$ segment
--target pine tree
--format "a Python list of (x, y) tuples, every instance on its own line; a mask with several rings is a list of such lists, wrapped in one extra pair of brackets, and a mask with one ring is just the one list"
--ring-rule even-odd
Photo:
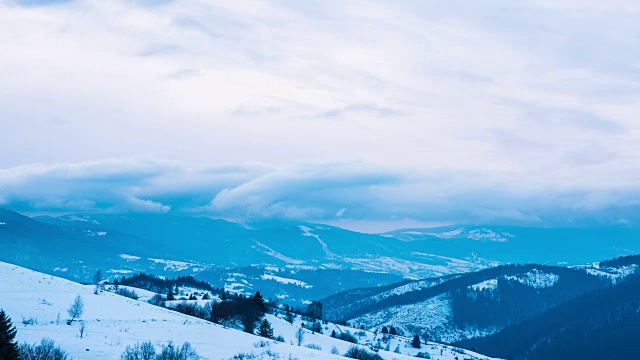
[(397, 331), (395, 327), (391, 326), (389, 330), (389, 334), (392, 335), (398, 335)]
[(261, 315), (259, 316), (262, 316), (265, 312), (266, 314), (267, 308), (264, 299), (260, 293), (261, 292), (257, 291), (254, 296), (253, 299), (254, 302), (257, 310)]
[(0, 359), (7, 360), (20, 360), (19, 354), (18, 347), (14, 340), (17, 332), (10, 319), (3, 310), (0, 310)]
[(274, 339), (273, 329), (271, 325), (267, 319), (263, 319), (259, 327), (257, 335), (263, 337), (270, 339)]
[(386, 326), (383, 326), (383, 327), (381, 331), (382, 334), (388, 334), (389, 332)]
[(413, 339), (411, 344), (413, 347), (418, 349), (421, 348), (421, 342), (420, 337), (416, 334)]

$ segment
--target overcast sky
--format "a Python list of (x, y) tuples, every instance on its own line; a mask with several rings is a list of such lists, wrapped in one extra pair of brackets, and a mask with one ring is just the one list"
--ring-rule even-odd
[(41, 213), (150, 211), (188, 213), (239, 220), (277, 218), (327, 222), (372, 232), (393, 227), (459, 223), (484, 223), (556, 226), (640, 223), (640, 2), (635, 0), (427, 1), (129, 1), (0, 0), (0, 206), (32, 214)]

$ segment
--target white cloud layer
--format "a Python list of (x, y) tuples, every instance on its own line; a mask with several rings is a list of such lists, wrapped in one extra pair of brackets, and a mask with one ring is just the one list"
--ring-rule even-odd
[(488, 176), (479, 172), (448, 172), (440, 171), (420, 172), (399, 168), (386, 168), (359, 163), (303, 163), (287, 167), (274, 167), (257, 164), (245, 164), (233, 166), (205, 166), (147, 159), (112, 160), (52, 165), (30, 165), (0, 170), (0, 187), (3, 191), (2, 206), (29, 213), (114, 212), (165, 212), (184, 213), (243, 221), (254, 221), (266, 219), (290, 219), (323, 222), (362, 229), (388, 228), (401, 224), (491, 223), (549, 226), (554, 225), (572, 226), (624, 224), (636, 225), (639, 219), (640, 197), (636, 187), (596, 188), (564, 188), (545, 186), (528, 187), (511, 181), (509, 177)]
[[(636, 206), (640, 157), (640, 52), (637, 42), (640, 8), (636, 0), (590, 1), (348, 1), (124, 1), (0, 0), (0, 204), (36, 211), (97, 209), (159, 211), (182, 209), (235, 216), (272, 216), (371, 220), (412, 219), (419, 221), (517, 219), (524, 221), (583, 218), (590, 212)], [(618, 209), (600, 219), (606, 222), (631, 216)], [(563, 217), (554, 208), (574, 211)], [(209, 164), (253, 164), (222, 167)]]

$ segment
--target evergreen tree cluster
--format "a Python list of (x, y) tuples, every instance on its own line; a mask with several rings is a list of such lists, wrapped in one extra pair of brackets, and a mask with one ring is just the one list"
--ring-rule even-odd
[(496, 288), (475, 289), (471, 287), (457, 289), (451, 293), (452, 305), (453, 323), (459, 327), (470, 326), (486, 327), (497, 326), (505, 326), (523, 321), (538, 315), (546, 310), (587, 292), (607, 286), (609, 282), (604, 279), (590, 275), (582, 271), (568, 269), (560, 272), (557, 283), (549, 287), (538, 288), (524, 284), (516, 279), (507, 277), (498, 277)]
[(113, 285), (122, 285), (134, 287), (158, 293), (166, 294), (177, 287), (189, 287), (208, 291), (216, 294), (220, 294), (225, 291), (223, 289), (215, 288), (206, 282), (198, 280), (191, 276), (181, 276), (171, 279), (165, 279), (143, 273), (139, 273), (128, 278), (124, 276), (119, 279), (117, 278), (113, 281)]
[(495, 357), (518, 360), (603, 359), (626, 359), (637, 358), (640, 353), (640, 344), (637, 340), (640, 329), (640, 313), (637, 308), (640, 303), (640, 275), (633, 275), (618, 285), (589, 292), (557, 306), (530, 320), (507, 327), (494, 335), (483, 338), (461, 341), (456, 344), (466, 348), (475, 348), (478, 352)]
[[(482, 270), (450, 279), (436, 285), (400, 294), (390, 296), (378, 301), (360, 301), (340, 306), (341, 310), (338, 315), (334, 307), (330, 308), (331, 319), (339, 315), (342, 319), (353, 319), (365, 314), (396, 306), (408, 305), (418, 303), (442, 294), (454, 294), (458, 291), (487, 280), (494, 279), (503, 276), (515, 276), (536, 269), (542, 272), (558, 274), (564, 283), (572, 279), (576, 279), (580, 281), (592, 282), (594, 288), (609, 286), (610, 282), (597, 276), (590, 275), (581, 270), (562, 267), (535, 264), (519, 265), (510, 264)], [(573, 294), (578, 295), (583, 292), (578, 291)], [(583, 286), (579, 283), (578, 287)]]
[(600, 267), (620, 267), (632, 265), (640, 265), (640, 255), (629, 255), (625, 256), (621, 256), (610, 260), (602, 261), (599, 264)]
[(387, 326), (383, 326), (381, 330), (381, 333), (384, 334), (394, 335), (398, 335), (397, 329), (393, 326), (390, 326), (388, 329)]
[(267, 306), (265, 301), (258, 290), (254, 296), (250, 297), (246, 297), (242, 295), (234, 295), (228, 296), (220, 302), (216, 302), (212, 304), (210, 320), (215, 323), (226, 325), (235, 320), (239, 321), (242, 325), (245, 332), (254, 333), (257, 324), (264, 316), (267, 310)]

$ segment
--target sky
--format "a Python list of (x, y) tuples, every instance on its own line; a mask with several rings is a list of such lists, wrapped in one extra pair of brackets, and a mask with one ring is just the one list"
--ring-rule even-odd
[(421, 1), (150, 1), (0, 0), (0, 167), (0, 206), (29, 214), (96, 212), (173, 212), (238, 220), (287, 219), (323, 222), (365, 231), (459, 223), (507, 224), (533, 226), (639, 225), (640, 217), (640, 4), (636, 0)]

